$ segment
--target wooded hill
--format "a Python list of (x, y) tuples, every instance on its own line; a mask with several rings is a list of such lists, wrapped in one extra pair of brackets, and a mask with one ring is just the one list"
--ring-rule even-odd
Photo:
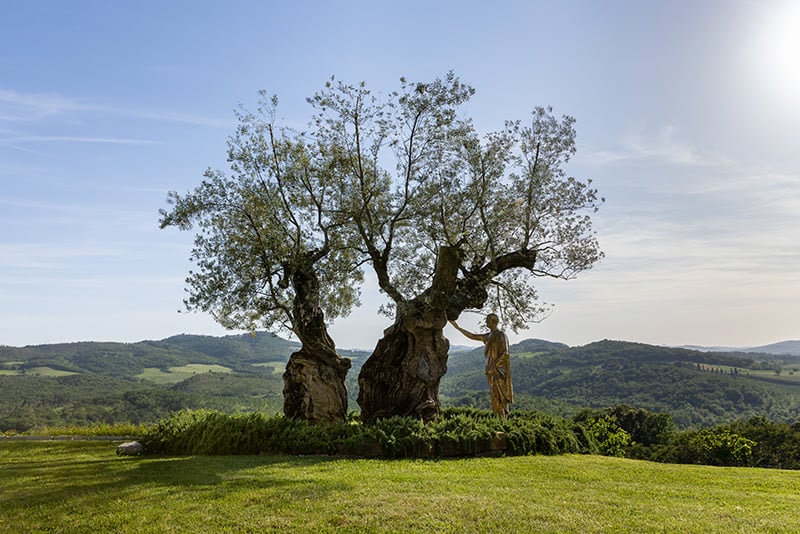
[[(219, 337), (182, 335), (160, 340), (127, 344), (90, 342), (33, 346), (20, 348), (0, 346), (0, 431), (23, 431), (34, 427), (123, 422), (150, 423), (182, 408), (209, 408), (226, 412), (259, 411), (276, 414), (282, 410), (282, 373), (288, 357), (299, 345), (268, 333)], [(800, 420), (800, 356), (744, 353), (715, 353), (608, 340), (578, 347), (538, 340), (526, 340), (512, 347), (512, 370), (517, 409), (538, 409), (566, 416), (583, 407), (603, 407), (625, 404), (671, 414), (679, 427), (708, 426), (758, 414), (785, 423)], [(450, 353), (448, 372), (441, 382), (441, 398), (444, 405), (468, 405), (489, 408), (481, 349)], [(354, 362), (347, 379), (351, 409), (356, 410), (357, 373), (369, 353), (361, 351), (340, 351)]]
[[(744, 353), (713, 353), (619, 341), (605, 340), (574, 348), (537, 340), (526, 340), (512, 347), (511, 367), (517, 408), (537, 408), (567, 416), (581, 407), (599, 408), (625, 404), (654, 411), (670, 413), (680, 428), (708, 426), (756, 415), (783, 422), (800, 421), (800, 356)], [(488, 400), (473, 392), (485, 387), (482, 350), (451, 356), (448, 373), (442, 381), (441, 396), (450, 404), (488, 408)]]

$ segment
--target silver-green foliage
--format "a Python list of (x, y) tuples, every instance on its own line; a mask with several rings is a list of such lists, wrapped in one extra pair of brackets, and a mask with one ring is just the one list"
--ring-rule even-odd
[(533, 280), (538, 277), (572, 278), (602, 258), (589, 215), (602, 203), (591, 183), (568, 176), (564, 167), (576, 151), (573, 117), (554, 118), (551, 108), (535, 107), (529, 122), (507, 121), (499, 131), (480, 134), (462, 109), (475, 91), (451, 73), (430, 83), (412, 83), (402, 79), (399, 90), (376, 97), (363, 83), (358, 86), (332, 82), (309, 100), (318, 112), (312, 129), (327, 154), (335, 155), (349, 203), (342, 207), (348, 215), (363, 252), (375, 270), (381, 288), (399, 307), (431, 287), (440, 246), (456, 248), (460, 256), (459, 275), (464, 293), (490, 289), (488, 297), (466, 299), (454, 305), (461, 309), (497, 310), (513, 329), (539, 317), (545, 308), (538, 302)]
[(358, 268), (352, 247), (348, 246), (336, 208), (342, 201), (340, 184), (314, 143), (308, 143), (301, 134), (276, 127), (274, 119), (278, 99), (268, 98), (262, 91), (260, 105), (255, 113), (241, 109), (237, 114), (238, 126), (228, 143), (228, 156), (231, 163), (230, 173), (208, 169), (201, 184), (185, 195), (171, 191), (168, 200), (173, 209), (161, 211), (161, 227), (176, 226), (185, 230), (198, 226), (191, 258), (198, 268), (190, 272), (186, 281), (189, 295), (185, 302), (188, 308), (210, 312), (219, 323), (229, 328), (297, 331), (299, 318), (292, 306), (298, 289), (291, 280), (296, 272), (315, 273), (319, 286), (308, 295), (330, 319), (346, 314), (358, 303), (358, 289), (362, 274)]
[(479, 133), (463, 108), (475, 91), (451, 73), (428, 83), (401, 80), (398, 90), (375, 95), (365, 84), (351, 85), (333, 80), (308, 100), (316, 112), (305, 133), (277, 127), (274, 120), (277, 100), (264, 94), (257, 112), (239, 111), (237, 132), (229, 140), (230, 175), (209, 168), (201, 185), (187, 195), (171, 194), (172, 211), (162, 211), (161, 225), (188, 229), (195, 223), (199, 227), (192, 258), (199, 268), (189, 274), (187, 307), (212, 313), (221, 324), (234, 328), (293, 328), (291, 270), (314, 269), (319, 279), (319, 304), (329, 319), (346, 314), (356, 303), (361, 263), (372, 265), (381, 289), (399, 308), (423, 294), (432, 284), (438, 252), (444, 246), (458, 250), (462, 299), (446, 305), (457, 312), (467, 309), (499, 312), (507, 325), (516, 330), (545, 311), (532, 282), (538, 277), (572, 278), (602, 258), (589, 217), (602, 202), (589, 182), (570, 177), (564, 169), (576, 151), (573, 117), (555, 118), (551, 108), (536, 107), (528, 121), (506, 121), (497, 132)]

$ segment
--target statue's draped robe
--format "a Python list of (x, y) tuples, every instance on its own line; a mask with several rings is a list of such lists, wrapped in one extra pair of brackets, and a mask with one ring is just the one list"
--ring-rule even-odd
[(486, 365), (485, 370), (489, 387), (492, 410), (499, 416), (503, 417), (509, 413), (509, 406), (513, 401), (513, 392), (509, 356), (509, 345), (507, 336), (499, 329), (482, 335), (485, 348)]

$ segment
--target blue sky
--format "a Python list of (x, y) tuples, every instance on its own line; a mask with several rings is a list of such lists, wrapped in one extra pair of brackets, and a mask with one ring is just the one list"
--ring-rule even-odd
[[(279, 95), (285, 122), (302, 126), (311, 116), (305, 100), (332, 76), (388, 92), (401, 76), (424, 81), (452, 70), (478, 90), (468, 109), (481, 130), (499, 129), (505, 119), (525, 119), (535, 106), (548, 105), (577, 119), (578, 153), (566, 170), (577, 177), (591, 178), (607, 201), (594, 218), (605, 259), (594, 269), (569, 282), (547, 280), (538, 285), (541, 299), (555, 305), (550, 317), (511, 338), (537, 337), (577, 345), (605, 338), (664, 344), (751, 346), (800, 337), (800, 30), (800, 2), (725, 0), (511, 2), (409, 1), (400, 3), (348, 1), (26, 2), (0, 0), (0, 344), (15, 346), (81, 340), (139, 341), (181, 333), (226, 334), (206, 315), (181, 312), (192, 234), (156, 227), (168, 190), (186, 191), (199, 183), (206, 167), (225, 169), (225, 141), (234, 128), (233, 111), (238, 102), (254, 104), (260, 88)], [(389, 321), (375, 313), (382, 299), (367, 285), (361, 309), (331, 327), (337, 346), (371, 348)], [(481, 318), (466, 315), (462, 325), (477, 330)], [(456, 344), (466, 341), (448, 327), (446, 333)]]

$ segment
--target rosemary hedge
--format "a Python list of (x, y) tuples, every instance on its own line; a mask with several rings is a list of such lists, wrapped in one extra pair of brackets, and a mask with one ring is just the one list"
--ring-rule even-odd
[(346, 422), (331, 424), (312, 424), (278, 415), (271, 416), (259, 413), (231, 415), (206, 410), (178, 412), (150, 427), (143, 435), (142, 442), (147, 453), (181, 455), (273, 454), (316, 454), (398, 458), (407, 457), (432, 457), (489, 454), (523, 455), (530, 454), (595, 453), (602, 452), (602, 444), (588, 425), (534, 411), (517, 411), (503, 421), (487, 411), (470, 408), (447, 408), (437, 420), (427, 424), (411, 417), (395, 417), (379, 420), (373, 424), (362, 424), (356, 414), (350, 414)]

